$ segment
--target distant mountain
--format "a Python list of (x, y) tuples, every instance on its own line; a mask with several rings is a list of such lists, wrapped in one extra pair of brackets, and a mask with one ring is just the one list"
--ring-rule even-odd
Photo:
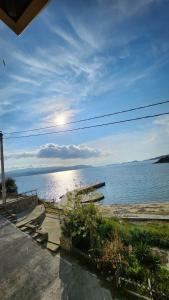
[(111, 166), (129, 165), (141, 164), (145, 164), (145, 163), (149, 164), (152, 163), (150, 164), (155, 163), (167, 163), (169, 159), (169, 154), (165, 155), (163, 155), (152, 158), (147, 159), (140, 161), (136, 160), (127, 162), (117, 163), (110, 164), (106, 165), (106, 167)]
[(74, 170), (86, 168), (93, 167), (89, 165), (75, 165), (75, 166), (57, 167), (58, 166), (52, 167), (48, 167), (34, 168), (20, 169), (6, 172), (7, 175), (10, 176), (14, 177), (25, 176), (41, 174), (51, 173), (58, 172), (66, 171), (70, 170)]
[(169, 155), (165, 155), (165, 156), (160, 157), (155, 163), (169, 163)]

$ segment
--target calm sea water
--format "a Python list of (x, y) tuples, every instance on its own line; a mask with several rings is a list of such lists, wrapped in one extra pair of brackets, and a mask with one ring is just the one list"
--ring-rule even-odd
[(71, 190), (82, 185), (94, 183), (98, 181), (106, 181), (106, 186), (99, 189), (105, 196), (103, 203), (106, 204), (114, 203), (118, 204), (133, 203), (137, 203), (160, 202), (169, 201), (169, 164), (146, 164), (142, 164), (124, 165), (126, 164), (114, 166), (100, 167), (89, 168), (78, 170), (60, 172), (37, 175), (18, 177), (15, 178), (18, 186), (19, 192), (23, 192), (34, 189), (38, 189), (38, 193), (39, 197), (51, 200), (59, 201), (59, 197), (64, 194), (67, 190)]

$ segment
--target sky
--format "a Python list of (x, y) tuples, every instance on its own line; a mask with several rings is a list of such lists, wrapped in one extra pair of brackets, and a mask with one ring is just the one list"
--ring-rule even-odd
[[(40, 131), (47, 132), (62, 130), (138, 117), (145, 115), (169, 112), (169, 104), (81, 123), (69, 124), (62, 124), (82, 119), (161, 101), (169, 100), (169, 0), (67, 0), (57, 1), (51, 0), (49, 4), (19, 37), (0, 21), (0, 128), (6, 137), (5, 133), (42, 127), (60, 125), (54, 129)], [(100, 165), (137, 160), (141, 160), (169, 153), (169, 115), (156, 118), (72, 132), (17, 139), (4, 139), (5, 166), (7, 170), (22, 168), (53, 166), (68, 166), (80, 164)]]

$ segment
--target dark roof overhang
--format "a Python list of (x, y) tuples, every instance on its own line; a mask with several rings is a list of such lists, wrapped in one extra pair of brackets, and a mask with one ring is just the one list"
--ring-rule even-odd
[(50, 0), (0, 0), (0, 19), (8, 26), (18, 35), (25, 29), (28, 25), (37, 15), (40, 11)]

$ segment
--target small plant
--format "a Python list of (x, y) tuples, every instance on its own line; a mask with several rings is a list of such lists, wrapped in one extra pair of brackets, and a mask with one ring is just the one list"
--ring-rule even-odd
[(160, 257), (152, 252), (151, 248), (146, 244), (142, 242), (141, 243), (137, 245), (134, 252), (135, 252), (136, 257), (140, 263), (141, 264), (148, 268), (151, 271), (155, 271), (159, 269), (160, 263)]

